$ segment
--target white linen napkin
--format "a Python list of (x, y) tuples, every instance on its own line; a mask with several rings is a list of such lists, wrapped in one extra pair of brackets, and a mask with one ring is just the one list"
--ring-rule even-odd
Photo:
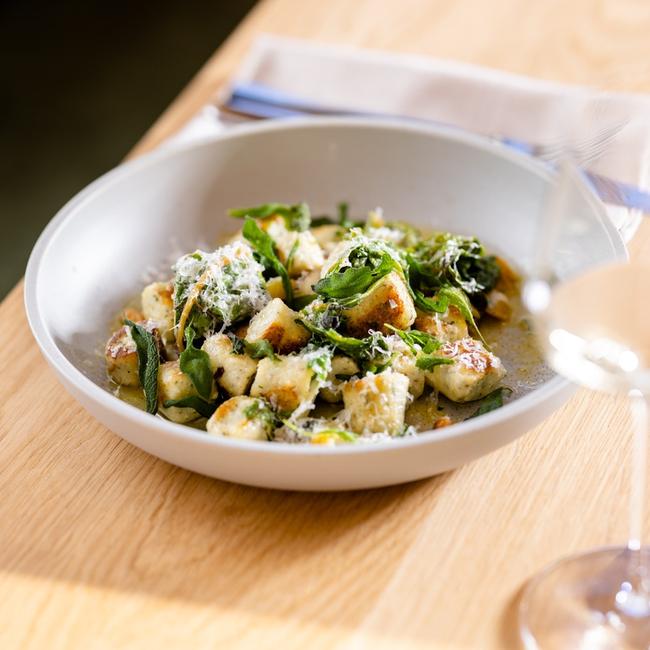
[[(482, 135), (514, 138), (533, 143), (552, 143), (574, 137), (579, 140), (580, 133), (566, 134), (567, 124), (576, 125), (592, 120), (584, 132), (592, 134), (595, 128), (624, 122), (626, 126), (608, 146), (607, 154), (590, 166), (590, 170), (645, 188), (650, 187), (650, 174), (645, 155), (650, 144), (650, 97), (645, 95), (597, 93), (589, 88), (558, 84), (457, 62), (329, 45), (266, 35), (258, 38), (236, 76), (234, 82), (256, 82), (332, 107), (412, 116), (455, 125)], [(175, 136), (168, 144), (207, 137), (228, 127), (213, 104), (206, 107)], [(609, 208), (610, 215), (627, 240), (638, 227), (640, 215), (622, 208)]]

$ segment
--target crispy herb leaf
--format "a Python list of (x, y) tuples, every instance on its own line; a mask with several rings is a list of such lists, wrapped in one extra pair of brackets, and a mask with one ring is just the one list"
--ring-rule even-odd
[(504, 393), (507, 391), (508, 395), (512, 393), (512, 389), (505, 387), (500, 387), (495, 390), (486, 396), (477, 410), (466, 419), (470, 419), (497, 409), (503, 406)]
[(198, 412), (202, 416), (209, 419), (216, 409), (217, 407), (217, 402), (210, 403), (195, 395), (176, 400), (166, 400), (163, 405), (166, 408), (174, 407), (183, 408), (191, 408)]
[(273, 270), (281, 278), (286, 297), (286, 301), (290, 306), (293, 302), (293, 291), (288, 272), (277, 256), (273, 239), (258, 225), (254, 218), (247, 215), (243, 229), (243, 235), (257, 253), (262, 259), (264, 265)]
[(146, 411), (153, 414), (157, 413), (158, 401), (158, 370), (160, 361), (159, 350), (153, 335), (143, 327), (125, 318), (125, 324), (130, 327), (132, 337), (136, 345), (137, 349), (139, 365), (139, 379), (145, 395)]
[(205, 399), (209, 399), (212, 391), (212, 383), (213, 377), (210, 365), (210, 360), (208, 355), (205, 351), (195, 348), (193, 344), (195, 333), (193, 327), (189, 326), (185, 330), (185, 334), (186, 346), (179, 359), (179, 363), (181, 371), (188, 375), (200, 396)]
[(293, 205), (278, 203), (269, 203), (253, 207), (229, 210), (229, 215), (236, 218), (244, 218), (249, 217), (257, 219), (269, 217), (273, 215), (279, 215), (284, 218), (287, 229), (297, 231), (306, 231), (310, 226), (311, 222), (311, 218), (309, 206), (305, 203)]

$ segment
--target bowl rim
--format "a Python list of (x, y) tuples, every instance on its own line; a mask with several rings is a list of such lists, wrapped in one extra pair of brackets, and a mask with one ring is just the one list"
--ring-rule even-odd
[[(49, 364), (88, 399), (143, 429), (154, 427), (161, 433), (199, 445), (220, 446), (247, 452), (305, 456), (380, 454), (461, 438), (515, 418), (537, 404), (553, 399), (570, 388), (571, 382), (557, 375), (525, 395), (490, 413), (437, 430), (428, 430), (413, 436), (398, 437), (390, 440), (354, 445), (301, 445), (283, 442), (260, 445), (260, 441), (250, 441), (209, 435), (186, 425), (175, 423), (160, 417), (155, 417), (121, 400), (83, 374), (60, 350), (52, 337), (39, 306), (37, 286), (44, 256), (69, 217), (100, 192), (106, 191), (126, 176), (192, 150), (212, 146), (216, 143), (272, 131), (339, 128), (404, 131), (431, 137), (437, 137), (468, 145), (510, 161), (538, 176), (549, 178), (552, 174), (546, 165), (497, 141), (467, 132), (452, 126), (417, 123), (397, 118), (335, 117), (293, 117), (282, 119), (238, 125), (223, 132), (182, 143), (164, 143), (154, 150), (119, 165), (96, 179), (68, 201), (55, 215), (43, 230), (31, 252), (26, 269), (24, 287), (24, 304), (29, 325), (36, 341)], [(601, 202), (590, 192), (584, 196), (595, 212), (599, 213), (609, 235), (614, 253), (622, 260), (627, 259), (627, 250), (622, 239), (609, 219)]]

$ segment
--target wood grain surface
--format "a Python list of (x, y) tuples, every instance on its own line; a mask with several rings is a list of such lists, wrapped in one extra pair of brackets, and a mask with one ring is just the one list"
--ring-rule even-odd
[[(126, 443), (95, 421), (64, 391), (45, 364), (27, 327), (20, 284), (0, 306), (0, 395), (0, 649), (301, 648), (518, 648), (514, 614), (517, 596), (526, 579), (550, 561), (579, 549), (625, 540), (627, 515), (627, 467), (631, 436), (625, 405), (618, 400), (580, 391), (564, 408), (520, 440), (459, 470), (421, 482), (381, 490), (340, 494), (282, 493), (242, 487), (191, 474), (149, 456)], [(535, 0), (266, 0), (256, 8), (135, 148), (133, 156), (148, 150), (177, 129), (225, 83), (257, 34), (264, 32), (452, 58), (546, 78), (572, 82), (599, 82), (622, 64), (650, 59), (650, 4), (644, 1)], [(633, 245), (635, 255), (650, 256), (650, 224), (644, 223)]]

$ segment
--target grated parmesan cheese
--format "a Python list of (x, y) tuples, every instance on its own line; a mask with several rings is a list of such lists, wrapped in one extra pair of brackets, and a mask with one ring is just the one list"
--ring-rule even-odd
[(218, 248), (212, 254), (200, 250), (179, 258), (173, 268), (175, 275), (175, 286), (181, 290), (176, 299), (182, 304), (189, 297), (195, 286), (200, 281), (202, 285), (197, 296), (197, 302), (200, 310), (217, 318), (226, 327), (236, 321), (259, 312), (271, 299), (262, 276), (263, 266), (254, 259), (252, 249), (245, 242), (237, 241)]

